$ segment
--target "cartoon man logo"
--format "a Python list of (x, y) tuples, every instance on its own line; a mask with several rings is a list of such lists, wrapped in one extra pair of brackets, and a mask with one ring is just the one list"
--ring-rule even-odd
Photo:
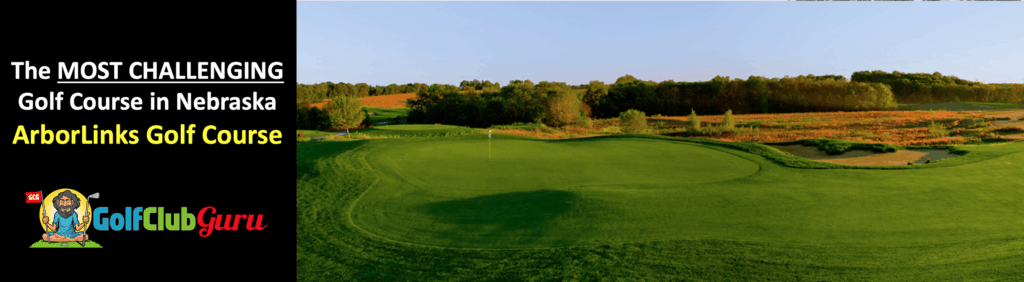
[(52, 232), (44, 233), (42, 239), (52, 242), (83, 241), (87, 239), (87, 235), (76, 231), (84, 228), (88, 219), (89, 214), (87, 210), (80, 221), (76, 210), (81, 206), (81, 202), (77, 195), (69, 190), (65, 190), (53, 198), (52, 204), (56, 210), (53, 215), (52, 222), (49, 216), (44, 216), (43, 221)]
[(77, 246), (89, 248), (100, 248), (98, 244), (90, 240), (86, 232), (90, 222), (89, 218), (91, 207), (88, 202), (88, 198), (98, 198), (98, 192), (87, 197), (74, 190), (65, 188), (53, 192), (44, 199), (39, 199), (38, 203), (42, 204), (40, 209), (39, 218), (45, 231), (42, 235), (42, 240), (32, 245), (31, 248), (43, 248)]

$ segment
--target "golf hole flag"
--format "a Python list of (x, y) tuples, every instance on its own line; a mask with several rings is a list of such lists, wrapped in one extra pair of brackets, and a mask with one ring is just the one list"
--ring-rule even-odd
[(41, 192), (43, 191), (38, 191), (36, 192), (27, 192), (25, 193), (26, 199), (26, 203), (42, 203), (42, 197)]
[(488, 133), (488, 138), (491, 138), (491, 131), (489, 128)]

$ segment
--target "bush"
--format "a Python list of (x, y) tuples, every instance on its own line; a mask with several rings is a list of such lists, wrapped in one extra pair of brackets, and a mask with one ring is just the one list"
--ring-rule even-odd
[(940, 138), (947, 137), (948, 135), (948, 130), (941, 124), (937, 124), (932, 121), (928, 128), (929, 134), (931, 137), (936, 138)]
[(565, 87), (560, 87), (555, 89), (545, 89), (548, 96), (545, 106), (547, 116), (545, 123), (551, 126), (563, 126), (577, 122), (581, 116), (581, 112), (580, 108), (581, 103), (578, 91)]
[(634, 109), (631, 109), (624, 112), (620, 113), (620, 122), (622, 129), (623, 133), (641, 133), (647, 130), (647, 119), (645, 113)]
[(369, 114), (368, 110), (365, 108), (362, 109), (364, 116), (364, 117), (361, 123), (362, 127), (368, 128), (374, 125), (374, 123)]
[(314, 130), (325, 129), (330, 126), (331, 122), (328, 112), (322, 109), (316, 108), (300, 107), (296, 109), (297, 119), (296, 129), (307, 129)]
[(691, 128), (695, 130), (699, 130), (700, 128), (700, 120), (693, 109), (691, 109), (691, 113), (689, 116)]
[(731, 108), (725, 112), (725, 113), (723, 117), (723, 121), (721, 125), (722, 128), (725, 129), (730, 130), (735, 128), (735, 123), (733, 117)]
[(421, 124), (425, 123), (425, 111), (421, 109), (414, 109), (409, 112), (407, 118), (406, 116), (406, 121), (411, 124)]

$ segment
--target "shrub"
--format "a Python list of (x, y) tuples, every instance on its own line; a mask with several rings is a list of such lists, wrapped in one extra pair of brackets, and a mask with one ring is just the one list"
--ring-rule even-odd
[(582, 117), (584, 118), (580, 118), (576, 123), (576, 125), (581, 127), (588, 128), (594, 127), (593, 126), (593, 121), (592, 119), (587, 117)]
[(300, 107), (296, 109), (297, 119), (296, 129), (308, 129), (317, 130), (331, 126), (330, 125), (330, 118), (328, 112), (322, 109), (316, 108)]
[(929, 135), (934, 138), (938, 138), (947, 137), (948, 135), (948, 130), (941, 124), (936, 124), (933, 120), (928, 127), (928, 129)]
[(699, 130), (700, 128), (700, 120), (693, 109), (691, 109), (691, 114), (689, 115), (690, 123), (691, 127), (695, 130)]
[(425, 123), (425, 111), (422, 109), (414, 109), (410, 111), (409, 112), (407, 118), (406, 116), (406, 121), (411, 124), (421, 124)]
[(622, 129), (624, 133), (640, 133), (644, 132), (647, 128), (647, 119), (645, 113), (634, 109), (631, 109), (624, 112), (620, 113), (620, 122)]
[(731, 108), (725, 112), (725, 113), (723, 117), (723, 121), (721, 125), (723, 129), (728, 129), (726, 130), (732, 129), (735, 127), (735, 123), (733, 117)]
[(374, 123), (366, 108), (361, 109), (363, 110), (364, 117), (361, 123), (362, 127), (368, 128), (374, 125)]

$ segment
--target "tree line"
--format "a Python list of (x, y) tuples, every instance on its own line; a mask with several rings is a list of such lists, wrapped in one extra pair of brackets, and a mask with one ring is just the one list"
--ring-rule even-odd
[[(344, 83), (323, 82), (314, 84), (297, 84), (296, 96), (298, 104), (318, 103), (333, 97), (351, 96), (360, 97), (412, 93), (417, 93), (427, 89), (431, 86), (424, 83), (392, 84), (385, 86), (372, 86), (365, 83), (358, 83), (354, 84)], [(464, 90), (472, 90), (498, 92), (501, 87), (499, 83), (493, 83), (487, 80), (482, 81), (474, 79), (473, 81), (465, 80), (460, 83), (458, 88)]]
[(890, 86), (896, 99), (902, 103), (921, 103), (954, 102), (964, 101), (979, 102), (1024, 103), (1024, 85), (1018, 84), (987, 84), (965, 80), (954, 76), (945, 76), (938, 72), (930, 74), (924, 73), (902, 73), (897, 71), (889, 72), (876, 70), (856, 72), (851, 77), (852, 81), (882, 83)]
[[(807, 112), (895, 110), (897, 101), (906, 103), (962, 101), (1024, 103), (1024, 84), (982, 84), (936, 73), (932, 74), (872, 71), (854, 73), (850, 82), (842, 75), (802, 75), (797, 77), (769, 78), (754, 76), (743, 79), (718, 76), (708, 81), (689, 82), (661, 81), (645, 81), (629, 75), (621, 76), (611, 85), (597, 80), (580, 85), (543, 81), (536, 84), (529, 80), (513, 80), (504, 86), (488, 81), (466, 80), (458, 85), (410, 83), (405, 85), (388, 85), (383, 91), (365, 84), (321, 83), (310, 85), (298, 84), (299, 103), (313, 103), (336, 97), (363, 97), (383, 93), (418, 93), (406, 103), (411, 110), (407, 119), (411, 123), (438, 123), (482, 127), (520, 122), (542, 123), (554, 126), (587, 123), (593, 118), (614, 118), (631, 109), (651, 115), (721, 114), (730, 111), (737, 114)], [(302, 129), (328, 123), (327, 113), (302, 108), (298, 119)]]
[(582, 92), (562, 82), (543, 82), (535, 84), (529, 80), (513, 80), (496, 92), (492, 91), (477, 92), (469, 91), (460, 92), (458, 88), (439, 85), (429, 87), (426, 91), (419, 92), (416, 97), (409, 100), (406, 105), (411, 109), (407, 119), (409, 123), (436, 123), (482, 127), (519, 122), (533, 122), (559, 126), (582, 122), (587, 118), (587, 113), (581, 105)]
[(660, 82), (646, 81), (627, 75), (617, 79), (615, 84), (607, 85), (599, 81), (592, 81), (585, 92), (584, 100), (591, 108), (595, 117), (601, 118), (614, 117), (629, 109), (638, 109), (648, 114), (677, 115), (689, 114), (691, 109), (700, 114), (721, 114), (730, 109), (736, 114), (835, 111), (890, 110), (897, 108), (891, 90), (881, 83), (865, 83), (847, 82), (844, 76), (832, 75), (819, 76), (811, 75), (794, 77), (770, 78), (751, 76), (746, 80), (717, 76), (709, 81), (693, 82), (677, 82), (670, 80)]
[(354, 84), (342, 83), (325, 82), (314, 84), (297, 84), (296, 96), (298, 104), (318, 103), (333, 97), (361, 97), (409, 93), (415, 93), (429, 88), (429, 85), (422, 83), (410, 83), (402, 85), (392, 84), (385, 86), (371, 86), (365, 83), (358, 83)]
[(411, 110), (408, 119), (410, 123), (438, 123), (473, 126), (486, 126), (519, 122), (536, 122), (556, 126), (585, 122), (590, 118), (613, 118), (630, 109), (639, 110), (651, 115), (684, 115), (693, 112), (701, 114), (721, 114), (730, 110), (737, 114), (750, 113), (887, 110), (896, 109), (896, 103), (889, 87), (880, 83), (847, 82), (845, 77), (835, 75), (774, 78), (751, 76), (746, 80), (717, 76), (711, 80), (701, 82), (645, 81), (626, 74), (611, 85), (595, 80), (581, 87), (546, 81), (535, 84), (529, 80), (513, 80), (496, 92), (486, 91), (481, 93), (459, 92), (459, 88), (432, 86), (407, 102)]

